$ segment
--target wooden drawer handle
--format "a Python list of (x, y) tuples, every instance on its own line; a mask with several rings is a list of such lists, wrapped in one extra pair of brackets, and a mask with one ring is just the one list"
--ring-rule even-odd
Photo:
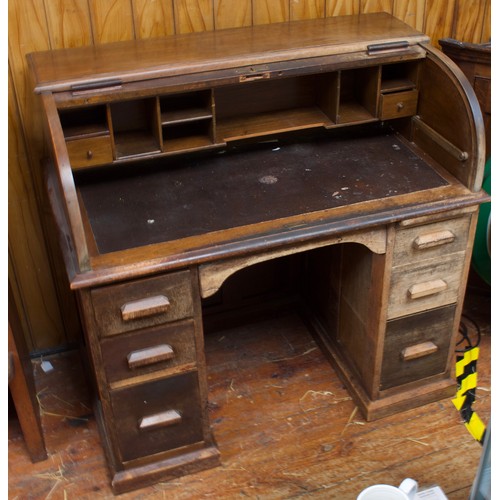
[(436, 294), (443, 291), (447, 289), (447, 283), (441, 279), (415, 284), (409, 288), (408, 293), (411, 300), (416, 299)]
[(163, 412), (144, 417), (139, 421), (139, 430), (149, 430), (158, 428), (171, 426), (180, 423), (182, 419), (180, 413), (175, 410), (168, 410)]
[(421, 235), (416, 238), (413, 242), (413, 247), (418, 250), (425, 249), (453, 242), (455, 239), (455, 235), (452, 231), (448, 230), (441, 230), (443, 231), (438, 231)]
[(159, 295), (157, 296), (149, 297), (124, 304), (121, 308), (121, 313), (123, 321), (128, 321), (160, 314), (167, 312), (170, 306), (170, 303), (167, 297), (163, 295)]
[(130, 352), (127, 357), (128, 367), (132, 369), (168, 360), (174, 358), (174, 352), (171, 346), (166, 344), (159, 345), (134, 351)]
[(438, 346), (431, 342), (429, 341), (414, 345), (406, 348), (401, 351), (401, 357), (403, 361), (407, 361), (420, 358), (434, 353), (438, 351)]

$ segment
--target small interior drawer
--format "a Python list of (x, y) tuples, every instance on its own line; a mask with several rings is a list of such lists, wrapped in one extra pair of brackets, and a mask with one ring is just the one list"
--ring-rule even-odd
[(94, 289), (91, 292), (95, 318), (101, 336), (113, 335), (190, 317), (193, 315), (193, 298), (189, 271), (183, 271), (155, 277), (137, 280), (131, 282)]
[(407, 90), (407, 91), (388, 93), (382, 93), (380, 96), (380, 106), (379, 119), (384, 120), (412, 116), (417, 113), (418, 91), (417, 89)]
[(110, 163), (113, 161), (113, 156), (111, 138), (109, 134), (97, 137), (85, 138), (68, 140), (66, 144), (71, 165), (73, 169), (83, 168)]
[(127, 461), (203, 441), (202, 410), (199, 392), (197, 371), (127, 388), (111, 391), (110, 395), (112, 408), (115, 421), (115, 430), (122, 460)]
[(393, 258), (393, 266), (406, 265), (419, 260), (429, 259), (447, 255), (452, 253), (465, 251), (467, 245), (469, 234), (470, 220), (470, 216), (467, 216), (459, 218), (451, 219), (414, 227), (403, 229), (399, 229), (396, 233)]
[(184, 364), (196, 364), (196, 354), (194, 328), (194, 320), (185, 320), (183, 321), (149, 328), (123, 335), (105, 338), (101, 343), (101, 351), (104, 363), (104, 368), (108, 382), (113, 382), (134, 377), (161, 370), (177, 367)]
[(451, 336), (453, 332), (453, 325), (455, 310), (455, 306), (453, 305), (391, 321), (387, 325), (381, 376), (381, 390), (386, 389), (442, 373), (446, 371)]
[(388, 310), (388, 319), (412, 314), (454, 303), (457, 299), (464, 265), (465, 253), (461, 252), (437, 259), (431, 259), (405, 266), (401, 266), (392, 270), (391, 285)]

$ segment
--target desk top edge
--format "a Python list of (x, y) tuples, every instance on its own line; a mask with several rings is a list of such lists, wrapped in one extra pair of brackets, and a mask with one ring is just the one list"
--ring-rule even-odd
[(278, 23), (195, 33), (172, 35), (162, 38), (116, 42), (92, 46), (60, 49), (32, 53), (27, 55), (35, 83), (35, 92), (55, 92), (68, 90), (77, 85), (98, 84), (107, 80), (119, 80), (124, 83), (162, 77), (221, 69), (228, 69), (297, 59), (298, 52), (302, 53), (304, 58), (363, 51), (369, 44), (399, 41), (406, 41), (411, 45), (429, 42), (427, 36), (386, 13), (374, 13)]

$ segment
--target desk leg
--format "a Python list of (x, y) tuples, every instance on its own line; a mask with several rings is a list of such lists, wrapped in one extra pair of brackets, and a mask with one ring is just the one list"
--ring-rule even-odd
[(36, 462), (47, 459), (47, 457), (40, 418), (39, 409), (36, 401), (34, 379), (29, 358), (23, 356), (22, 349), (19, 349), (9, 321), (8, 332), (9, 372), (9, 389), (11, 393), (25, 441), (27, 447), (32, 461)]

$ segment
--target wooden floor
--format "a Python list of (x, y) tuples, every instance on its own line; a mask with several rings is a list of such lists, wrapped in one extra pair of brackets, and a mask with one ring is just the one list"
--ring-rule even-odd
[[(406, 477), (413, 477), (423, 488), (439, 484), (450, 500), (468, 499), (482, 450), (466, 429), (450, 400), (444, 400), (370, 423), (363, 420), (345, 389), (296, 315), (290, 312), (283, 316), (210, 335), (206, 338), (211, 423), (221, 452), (222, 463), (220, 467), (119, 496), (124, 499), (160, 499), (227, 498), (284, 499), (299, 497), (322, 499), (354, 499), (363, 488), (374, 483), (398, 484)], [(9, 420), (9, 499), (98, 499), (113, 498), (108, 475), (78, 356), (73, 352), (50, 357), (54, 370), (46, 374), (40, 369), (41, 360), (33, 361), (49, 459), (36, 464), (30, 462), (17, 421)], [(486, 424), (490, 419), (490, 297), (481, 288), (468, 291), (465, 312), (481, 327), (481, 352), (478, 367), (477, 413)]]

